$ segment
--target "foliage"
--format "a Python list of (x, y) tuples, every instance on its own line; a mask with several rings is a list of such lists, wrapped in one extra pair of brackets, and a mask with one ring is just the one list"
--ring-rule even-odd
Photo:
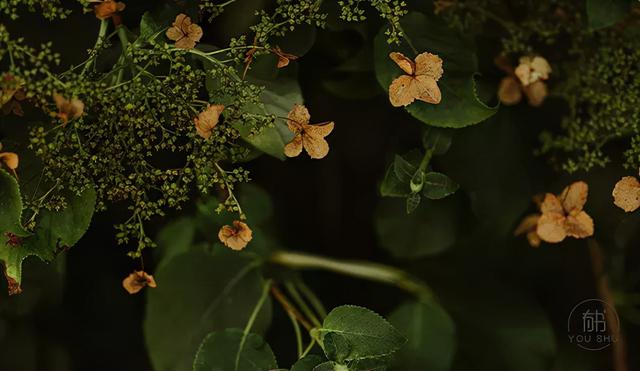
[[(360, 371), (405, 370), (584, 371), (638, 369), (632, 354), (640, 321), (638, 258), (640, 184), (634, 175), (640, 164), (640, 58), (639, 5), (629, 0), (559, 0), (548, 2), (521, 0), (345, 0), (159, 1), (153, 2), (8, 0), (0, 3), (0, 260), (6, 280), (0, 280), (0, 370), (85, 369)], [(620, 335), (607, 351), (584, 354), (565, 337), (567, 315), (585, 296), (598, 298), (619, 311), (622, 333), (613, 333), (611, 311), (605, 319), (611, 336)], [(113, 237), (126, 251), (111, 248)], [(47, 28), (32, 27), (44, 18)]]

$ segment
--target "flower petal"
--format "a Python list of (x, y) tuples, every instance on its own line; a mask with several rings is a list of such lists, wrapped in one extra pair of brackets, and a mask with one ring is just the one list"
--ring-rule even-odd
[(287, 144), (284, 148), (284, 152), (287, 157), (295, 157), (299, 155), (302, 151), (303, 147), (302, 135), (300, 134), (296, 134), (292, 140), (292, 141)]
[(507, 76), (501, 80), (498, 90), (498, 96), (501, 102), (506, 105), (514, 105), (520, 102), (522, 98), (522, 92), (520, 84), (515, 78), (511, 76)]
[(636, 177), (631, 176), (627, 176), (620, 179), (616, 184), (613, 190), (612, 195), (614, 199), (614, 204), (626, 212), (630, 212), (634, 211), (640, 207), (640, 183)]
[(431, 78), (437, 81), (440, 79), (443, 73), (443, 63), (442, 59), (438, 56), (431, 53), (426, 52), (418, 55), (415, 59), (415, 75), (418, 76), (423, 75)]
[(406, 106), (412, 103), (418, 95), (418, 91), (417, 84), (415, 84), (415, 79), (411, 76), (404, 75), (397, 78), (393, 81), (389, 87), (389, 99), (391, 103), (394, 107)]
[(567, 216), (565, 222), (565, 230), (568, 236), (579, 238), (583, 238), (591, 236), (594, 234), (594, 224), (593, 220), (587, 213), (583, 211), (578, 212)]
[(415, 77), (415, 83), (417, 87), (418, 91), (418, 96), (417, 94), (416, 99), (432, 104), (436, 104), (440, 103), (441, 99), (441, 92), (437, 84), (436, 80), (431, 77), (427, 75), (419, 75)]
[(588, 194), (588, 186), (584, 181), (579, 181), (573, 183), (565, 188), (559, 197), (562, 203), (564, 210), (568, 213), (581, 210), (586, 202)]
[(562, 214), (551, 212), (542, 215), (538, 221), (536, 232), (542, 241), (553, 243), (558, 243), (565, 239), (567, 235), (565, 229), (565, 218)]
[(287, 119), (288, 117), (287, 123), (290, 130), (295, 133), (299, 132), (303, 124), (308, 124), (310, 121), (310, 114), (307, 108), (303, 105), (299, 104), (295, 104), (291, 110), (288, 114)]
[(405, 73), (409, 75), (413, 75), (416, 71), (416, 66), (414, 62), (399, 52), (391, 52), (389, 55), (390, 59), (392, 59)]
[(564, 210), (560, 201), (554, 194), (546, 193), (540, 206), (540, 210), (543, 214), (546, 213), (553, 213), (564, 214)]

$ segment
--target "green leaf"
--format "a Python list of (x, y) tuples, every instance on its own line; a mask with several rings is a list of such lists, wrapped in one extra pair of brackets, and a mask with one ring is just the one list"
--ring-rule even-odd
[(417, 209), (416, 208), (420, 205), (421, 197), (419, 193), (412, 193), (407, 197), (406, 202), (406, 214), (410, 214)]
[(15, 178), (4, 170), (0, 169), (0, 231), (2, 234), (0, 238), (5, 238), (5, 233), (9, 232), (21, 237), (28, 236), (29, 232), (23, 229), (21, 222), (21, 218), (23, 206), (19, 187)]
[(451, 146), (452, 138), (452, 134), (450, 130), (438, 128), (428, 127), (425, 131), (422, 138), (423, 147), (427, 150), (431, 150), (434, 155), (441, 155), (447, 152)]
[(340, 362), (347, 361), (355, 361), (368, 358), (383, 357), (393, 353), (401, 347), (406, 340), (389, 322), (371, 310), (357, 306), (345, 305), (333, 309), (324, 320), (322, 328), (318, 330), (328, 359)]
[(431, 302), (412, 302), (401, 305), (389, 315), (389, 321), (402, 333), (408, 338), (407, 344), (397, 352), (391, 365), (393, 369), (402, 370), (415, 370), (446, 371), (450, 369), (455, 351), (455, 330), (453, 321), (449, 316), (438, 304)]
[[(442, 93), (442, 101), (436, 105), (416, 101), (405, 108), (412, 116), (429, 125), (443, 127), (459, 128), (479, 123), (483, 121), (497, 112), (497, 107), (490, 107), (480, 100), (477, 94), (475, 78), (478, 68), (473, 46), (455, 31), (449, 28), (441, 21), (435, 18), (426, 16), (420, 13), (413, 12), (404, 16), (400, 21), (404, 31), (419, 52), (429, 52), (439, 55), (443, 60), (444, 73), (438, 84)], [(386, 44), (385, 25), (375, 38), (375, 66), (378, 82), (386, 91), (394, 79), (403, 73), (389, 57), (389, 53), (393, 51), (401, 51), (407, 56), (412, 58), (416, 56), (407, 46), (400, 46)]]
[(439, 201), (423, 200), (423, 206), (407, 216), (404, 203), (396, 199), (383, 199), (377, 209), (375, 216), (376, 230), (381, 246), (397, 258), (414, 258), (436, 254), (441, 252), (452, 246), (455, 242), (459, 227), (460, 211), (452, 198)]
[(349, 371), (349, 368), (345, 365), (340, 364), (336, 362), (330, 361), (320, 364), (314, 368), (313, 367), (313, 371)]
[(209, 333), (202, 342), (197, 352), (193, 365), (193, 371), (204, 371), (219, 370), (230, 371), (234, 370), (239, 371), (262, 371), (275, 369), (278, 368), (274, 354), (269, 346), (260, 335), (249, 333), (246, 338), (242, 346), (239, 356), (239, 362), (236, 368), (236, 359), (243, 335), (243, 331), (239, 329), (226, 329), (222, 331)]
[(393, 162), (387, 169), (383, 180), (380, 186), (380, 194), (385, 197), (407, 197), (410, 193), (410, 189), (408, 184), (401, 182), (397, 177), (395, 173), (395, 166)]
[(454, 193), (459, 189), (459, 185), (446, 175), (438, 172), (428, 172), (425, 176), (423, 191), (423, 195), (427, 198), (432, 199), (441, 199), (446, 197)]
[(196, 229), (196, 224), (194, 219), (190, 217), (181, 217), (164, 226), (158, 234), (156, 240), (158, 247), (153, 251), (158, 261), (159, 266), (168, 262), (174, 257), (189, 251), (193, 245)]
[[(148, 291), (144, 331), (150, 358), (156, 371), (175, 371), (190, 370), (197, 347), (207, 333), (228, 328), (244, 326), (261, 294), (264, 282), (257, 269), (256, 262), (236, 253), (224, 251), (214, 254), (197, 251), (191, 251), (175, 257), (159, 268), (155, 275), (158, 287)], [(267, 301), (258, 316), (252, 330), (257, 333), (263, 333), (268, 326), (271, 315), (271, 303)]]
[(425, 172), (421, 169), (420, 169), (415, 172), (415, 173), (411, 179), (410, 184), (410, 188), (412, 192), (413, 193), (417, 193), (421, 191), (425, 183), (425, 176), (426, 176)]
[(417, 165), (410, 162), (401, 156), (399, 155), (395, 155), (393, 164), (394, 168), (394, 172), (396, 177), (400, 182), (409, 184), (415, 173), (418, 167)]
[(627, 16), (630, 12), (631, 0), (586, 0), (587, 15), (590, 29), (595, 30), (607, 27), (615, 24)]
[[(20, 293), (21, 289), (22, 263), (29, 256), (36, 256), (45, 261), (53, 260), (55, 251), (72, 246), (83, 236), (90, 224), (94, 210), (96, 198), (95, 191), (91, 188), (84, 191), (80, 196), (70, 195), (65, 195), (67, 200), (67, 207), (58, 212), (43, 210), (36, 219), (36, 227), (34, 232), (31, 236), (23, 237), (16, 246), (4, 243), (0, 245), (0, 261), (4, 262), (5, 268), (5, 275), (8, 281), (10, 294)], [(10, 188), (14, 187), (7, 180), (4, 171), (0, 171), (0, 182), (4, 182), (1, 192), (5, 192), (5, 185)], [(15, 188), (3, 196), (16, 195), (18, 191), (16, 183)], [(7, 230), (2, 230), (3, 237)]]
[[(303, 102), (302, 94), (298, 82), (292, 79), (283, 78), (274, 81), (258, 80), (252, 80), (253, 83), (266, 86), (260, 98), (264, 104), (264, 111), (261, 113), (271, 114), (281, 118), (286, 117), (294, 104)], [(239, 125), (236, 127), (239, 131), (243, 139), (257, 149), (271, 156), (284, 160), (284, 146), (292, 140), (294, 135), (288, 128), (285, 120), (277, 119), (274, 127), (269, 127), (262, 129), (258, 134), (251, 134), (249, 128)]]
[(291, 371), (313, 371), (315, 367), (326, 361), (325, 358), (318, 355), (311, 354), (307, 355), (299, 360), (292, 366)]

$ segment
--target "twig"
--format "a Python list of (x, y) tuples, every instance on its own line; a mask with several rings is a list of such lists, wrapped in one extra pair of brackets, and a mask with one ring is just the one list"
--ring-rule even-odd
[(299, 323), (303, 325), (307, 331), (311, 331), (313, 327), (301, 314), (288, 300), (280, 290), (275, 286), (271, 286), (271, 292), (275, 299), (280, 303), (287, 313), (293, 316)]

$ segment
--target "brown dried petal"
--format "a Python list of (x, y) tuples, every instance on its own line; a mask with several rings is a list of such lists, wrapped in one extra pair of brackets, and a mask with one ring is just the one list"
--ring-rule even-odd
[(238, 251), (244, 249), (248, 243), (252, 240), (252, 232), (246, 223), (237, 220), (233, 222), (233, 226), (226, 225), (222, 227), (219, 231), (218, 236), (220, 241), (226, 246), (234, 250)]
[(334, 129), (334, 122), (330, 122), (322, 125), (305, 125), (302, 137), (302, 142), (305, 149), (311, 158), (316, 159), (324, 158), (329, 153), (329, 146), (327, 142), (324, 138), (326, 136)]
[(570, 213), (574, 211), (578, 211), (582, 210), (586, 202), (588, 194), (588, 186), (584, 181), (579, 181), (573, 183), (565, 188), (559, 197), (562, 203), (562, 205), (566, 213)]
[(391, 85), (389, 87), (389, 99), (391, 104), (395, 107), (406, 106), (412, 103), (415, 99), (418, 94), (417, 86), (414, 82), (414, 77), (406, 75), (402, 75), (392, 81)]
[(302, 134), (301, 135), (300, 133), (295, 135), (293, 139), (284, 147), (284, 152), (287, 157), (295, 157), (299, 155), (302, 151), (303, 147), (303, 143)]
[(515, 78), (511, 76), (507, 76), (501, 80), (498, 90), (498, 96), (501, 102), (506, 105), (514, 105), (520, 102), (522, 98), (522, 92), (520, 84)]
[(514, 235), (517, 236), (531, 231), (535, 231), (536, 227), (537, 227), (538, 219), (540, 218), (540, 214), (532, 214), (525, 217), (514, 231)]
[(195, 47), (197, 41), (201, 39), (203, 33), (201, 27), (196, 24), (192, 23), (190, 17), (184, 14), (179, 14), (176, 18), (171, 27), (167, 30), (166, 35), (170, 40), (174, 40), (176, 41), (175, 45), (177, 48), (188, 49)]
[(423, 75), (431, 78), (436, 81), (440, 79), (443, 74), (443, 63), (442, 59), (438, 56), (431, 53), (425, 52), (418, 55), (415, 59), (415, 75), (418, 76)]
[(614, 204), (626, 212), (630, 212), (634, 211), (640, 207), (640, 183), (636, 177), (631, 176), (627, 176), (620, 179), (616, 184), (613, 190), (612, 195), (614, 199)]
[(528, 104), (533, 107), (538, 107), (542, 105), (548, 94), (547, 85), (542, 81), (537, 81), (527, 86), (523, 87), (524, 92), (527, 98)]
[(300, 132), (302, 128), (302, 125), (310, 123), (310, 114), (307, 108), (303, 105), (299, 104), (295, 104), (291, 110), (288, 114), (287, 119), (288, 117), (287, 123), (290, 130), (295, 133)]
[(220, 104), (214, 105), (208, 105), (206, 109), (198, 114), (194, 121), (197, 133), (199, 135), (205, 139), (208, 139), (211, 135), (212, 131), (216, 126), (218, 124), (220, 115), (224, 110), (225, 106)]
[(549, 64), (546, 59), (540, 56), (535, 56), (532, 60), (530, 64), (534, 77), (537, 79), (547, 80), (552, 70)]
[(138, 292), (147, 286), (153, 288), (157, 287), (156, 283), (152, 275), (150, 275), (143, 271), (134, 271), (123, 280), (122, 284), (126, 291), (130, 294), (134, 294)]
[(541, 243), (541, 240), (539, 236), (535, 230), (533, 231), (528, 232), (526, 236), (530, 246), (535, 247), (539, 247)]
[(13, 170), (17, 169), (19, 164), (19, 158), (17, 154), (12, 152), (2, 152), (4, 153), (0, 153), (0, 162), (4, 164), (8, 169)]
[(594, 234), (594, 224), (593, 220), (586, 212), (582, 211), (578, 211), (570, 214), (566, 217), (565, 224), (565, 230), (568, 236), (579, 238), (583, 238), (591, 236)]
[(536, 231), (541, 240), (551, 243), (558, 243), (565, 239), (566, 235), (565, 226), (565, 219), (564, 215), (558, 213), (550, 212), (542, 215), (538, 221), (537, 227)]
[(398, 52), (391, 52), (389, 55), (390, 59), (392, 59), (406, 74), (410, 75), (414, 75), (416, 70), (416, 66), (414, 62), (403, 54)]
[(95, 14), (97, 18), (103, 20), (107, 19), (111, 17), (116, 13), (125, 9), (125, 4), (121, 2), (117, 2), (113, 0), (104, 0), (96, 5), (94, 9)]
[(546, 193), (543, 200), (540, 206), (540, 210), (543, 214), (548, 213), (553, 213), (564, 214), (564, 210), (560, 201), (554, 194)]

